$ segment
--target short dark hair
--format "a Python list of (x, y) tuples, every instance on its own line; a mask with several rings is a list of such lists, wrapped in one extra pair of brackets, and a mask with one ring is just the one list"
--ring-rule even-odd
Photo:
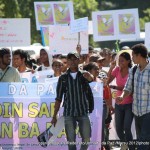
[(91, 46), (89, 46), (89, 51), (93, 51), (95, 49)]
[(26, 64), (29, 58), (29, 56), (27, 52), (21, 49), (18, 49), (14, 51), (13, 54), (14, 55), (18, 55), (22, 58), (21, 59), (25, 58), (25, 62)]
[(150, 50), (148, 53), (148, 57), (150, 57)]
[(97, 66), (99, 65), (95, 62), (91, 62), (87, 64), (86, 63), (83, 67), (83, 70), (89, 71), (93, 69)]
[(8, 48), (1, 48), (0, 51), (0, 56), (2, 59), (5, 54), (10, 54), (10, 49)]
[(89, 62), (97, 62), (97, 60), (101, 57), (97, 54), (92, 54), (89, 58)]
[(67, 59), (67, 54), (61, 54), (59, 57), (59, 59)]
[(148, 51), (145, 45), (141, 43), (139, 44), (137, 44), (132, 47), (131, 50), (133, 50), (133, 51), (136, 55), (140, 54), (143, 58), (147, 58), (148, 56)]

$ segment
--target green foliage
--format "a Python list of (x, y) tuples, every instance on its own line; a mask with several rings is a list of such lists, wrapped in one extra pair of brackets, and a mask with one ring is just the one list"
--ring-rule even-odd
[(148, 8), (142, 12), (145, 14), (143, 18), (140, 18), (140, 24), (141, 26), (140, 27), (142, 28), (140, 29), (144, 31), (145, 27), (145, 23), (150, 22), (150, 8)]
[[(139, 12), (140, 22), (140, 26), (141, 30), (145, 30), (145, 24), (146, 22), (150, 22), (150, 0), (124, 0), (71, 0), (73, 1), (74, 9), (74, 13), (75, 19), (76, 19), (84, 17), (88, 17), (90, 21), (91, 19), (92, 11), (103, 10), (125, 9), (134, 8), (138, 8)], [(0, 17), (3, 18), (30, 18), (31, 20), (31, 39), (32, 39), (31, 43), (37, 42), (41, 43), (41, 38), (40, 31), (36, 31), (35, 17), (34, 6), (34, 2), (49, 1), (51, 0), (0, 0)], [(115, 47), (115, 41), (105, 42), (96, 42), (98, 43), (93, 42), (93, 36), (90, 35), (89, 38), (90, 45), (97, 47), (97, 46), (113, 48)], [(56, 0), (54, 1), (58, 1), (60, 0)]]
[(75, 19), (76, 19), (84, 17), (88, 17), (89, 20), (91, 20), (92, 11), (96, 11), (98, 6), (98, 3), (94, 0), (73, 0), (74, 9)]

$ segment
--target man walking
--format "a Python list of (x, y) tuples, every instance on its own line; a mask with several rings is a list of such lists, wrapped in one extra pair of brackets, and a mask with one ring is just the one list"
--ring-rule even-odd
[(134, 74), (133, 72), (133, 68), (131, 69), (127, 82), (125, 86), (124, 91), (121, 96), (117, 98), (117, 102), (120, 103), (123, 101), (126, 96), (132, 94), (133, 91), (133, 101), (132, 110), (135, 116), (135, 120), (137, 135), (138, 140), (136, 143), (138, 150), (150, 150), (150, 126), (149, 128), (150, 122), (150, 63), (147, 58), (148, 58), (148, 52), (146, 47), (142, 44), (137, 44), (131, 48), (133, 52), (132, 53), (132, 58), (134, 63), (137, 64), (137, 68)]
[(67, 56), (67, 62), (69, 66), (69, 68), (66, 73), (60, 76), (58, 81), (57, 88), (57, 95), (55, 105), (54, 115), (52, 120), (51, 123), (55, 125), (57, 121), (57, 113), (60, 107), (62, 100), (63, 94), (64, 96), (64, 101), (63, 103), (64, 111), (63, 113), (65, 121), (65, 128), (68, 144), (68, 146), (69, 150), (76, 150), (76, 132), (75, 132), (77, 124), (78, 122), (79, 130), (83, 144), (81, 144), (81, 150), (87, 150), (88, 146), (88, 142), (90, 142), (91, 132), (91, 127), (89, 117), (88, 115), (93, 111), (94, 107), (93, 95), (90, 87), (88, 83), (88, 80), (92, 80), (90, 79), (86, 80), (82, 72), (78, 69), (79, 59), (79, 54), (75, 52), (76, 53), (69, 53)]

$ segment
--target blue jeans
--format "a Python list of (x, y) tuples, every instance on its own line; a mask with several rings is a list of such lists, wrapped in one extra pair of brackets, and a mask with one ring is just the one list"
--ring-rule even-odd
[[(138, 142), (137, 140), (137, 147), (138, 149), (136, 150), (150, 150), (150, 113), (148, 113), (142, 116), (135, 116), (135, 122), (137, 134)], [(138, 143), (141, 143), (141, 145), (139, 144)]]
[(105, 130), (106, 128), (105, 121), (107, 117), (107, 108), (106, 104), (103, 104), (103, 111), (102, 124), (102, 141), (104, 141), (105, 137)]
[[(65, 116), (65, 128), (67, 139), (68, 143), (69, 141), (68, 146), (69, 150), (76, 150), (76, 143), (72, 144), (71, 142), (76, 142), (76, 131), (75, 133), (77, 124), (78, 121), (79, 130), (82, 140), (82, 142), (90, 142), (91, 132), (91, 127), (90, 120), (88, 116), (88, 115), (86, 116), (75, 117)], [(81, 147), (80, 150), (87, 150), (88, 148), (88, 144), (84, 144), (82, 145), (81, 143)]]
[[(133, 140), (132, 132), (131, 131), (131, 127), (133, 119), (133, 115), (134, 116), (132, 112), (132, 104), (128, 104), (120, 105), (115, 104), (115, 117), (116, 131), (119, 138), (121, 142), (128, 142)], [(130, 146), (129, 144), (129, 149), (134, 149)]]

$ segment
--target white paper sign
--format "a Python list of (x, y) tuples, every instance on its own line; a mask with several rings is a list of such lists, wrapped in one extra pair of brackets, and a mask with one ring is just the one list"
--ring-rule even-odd
[(88, 29), (88, 17), (83, 17), (85, 18), (82, 18), (74, 20), (71, 21), (70, 26), (71, 33), (75, 33), (83, 31), (87, 31)]
[(40, 26), (47, 25), (47, 26), (50, 25), (66, 25), (70, 24), (70, 21), (74, 19), (73, 3), (71, 1), (63, 2), (58, 2), (52, 1), (54, 2), (34, 2), (35, 16), (36, 20), (36, 24), (37, 30), (40, 30)]
[(93, 25), (94, 37), (94, 41), (104, 41), (115, 40), (124, 39), (126, 38), (131, 39), (140, 38), (139, 18), (138, 13), (138, 9), (126, 9), (124, 10), (119, 10), (103, 11), (93, 12), (92, 15)]
[(31, 42), (30, 36), (31, 38), (30, 31), (30, 19), (8, 19), (2, 18), (4, 19), (0, 19), (0, 47), (13, 46), (28, 46), (31, 44), (30, 40)]
[[(72, 34), (70, 34), (70, 27), (68, 26), (49, 26), (49, 32), (50, 36), (49, 37), (49, 41), (50, 53), (54, 55), (57, 54), (68, 54), (69, 52), (76, 51), (76, 47), (79, 41), (78, 39), (79, 37), (78, 38), (78, 33)], [(87, 54), (88, 52), (88, 31), (84, 32), (80, 32), (80, 40), (81, 50), (81, 54)]]
[(88, 21), (88, 34), (93, 34), (93, 25), (92, 21)]
[(150, 22), (148, 23), (146, 23), (145, 26), (145, 45), (150, 52)]
[(52, 77), (54, 73), (53, 70), (45, 70), (43, 71), (37, 71), (34, 73), (29, 72), (21, 73), (20, 72), (21, 79), (23, 83), (34, 83), (41, 82), (45, 82), (46, 77), (47, 78), (51, 78)]

